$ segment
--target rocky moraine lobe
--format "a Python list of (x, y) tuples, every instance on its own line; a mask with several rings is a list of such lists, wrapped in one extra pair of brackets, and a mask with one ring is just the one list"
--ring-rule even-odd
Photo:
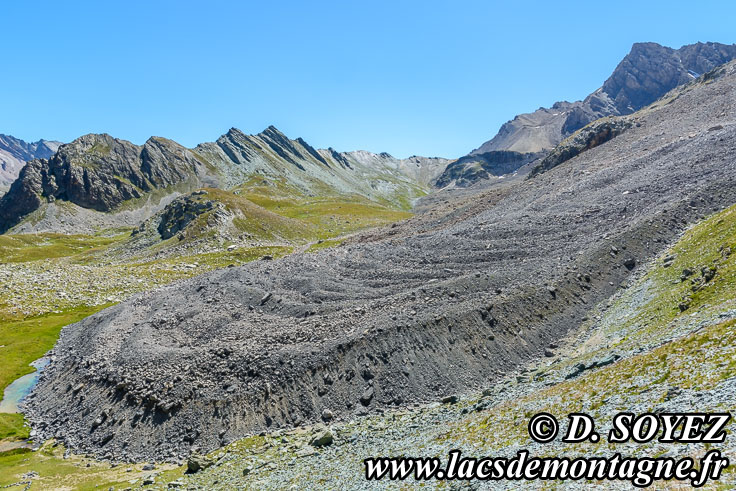
[(81, 207), (106, 212), (114, 209), (125, 201), (141, 197), (155, 189), (165, 188), (185, 181), (191, 181), (195, 187), (206, 181), (215, 182), (210, 179), (206, 165), (189, 150), (174, 142), (163, 138), (153, 137), (141, 146), (103, 134), (92, 134), (83, 136), (69, 144), (62, 145), (51, 158), (34, 160), (26, 164), (6, 195), (0, 201), (0, 233), (17, 224), (27, 215), (38, 209), (45, 202), (63, 200)]
[(26, 402), (25, 411), (39, 440), (57, 437), (72, 449), (123, 460), (180, 460), (193, 451), (205, 452), (247, 434), (273, 428), (347, 417), (380, 408), (438, 399), (497, 380), (526, 360), (543, 356), (544, 350), (589, 314), (591, 306), (612, 295), (633, 270), (664, 250), (688, 225), (736, 200), (736, 66), (732, 63), (707, 80), (684, 87), (672, 103), (632, 115), (632, 128), (532, 178), (457, 199), (438, 200), (435, 207), (399, 225), (369, 232), (337, 248), (219, 270), (141, 295), (64, 328), (50, 363)]

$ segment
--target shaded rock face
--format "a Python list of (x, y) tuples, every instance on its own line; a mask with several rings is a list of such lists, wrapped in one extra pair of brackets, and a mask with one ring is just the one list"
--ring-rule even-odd
[(514, 172), (524, 165), (536, 159), (539, 155), (531, 153), (526, 154), (512, 151), (493, 151), (487, 153), (465, 156), (448, 165), (445, 170), (434, 183), (436, 187), (441, 188), (454, 184), (459, 187), (466, 187), (482, 179), (487, 179), (493, 176), (500, 176)]
[(31, 143), (26, 142), (13, 136), (0, 134), (0, 192), (4, 191), (18, 176), (20, 170), (26, 162), (35, 159), (48, 159), (53, 155), (61, 144), (61, 142), (41, 140)]
[(480, 154), (496, 150), (511, 150), (521, 152), (532, 152), (549, 151), (565, 138), (592, 121), (606, 116), (627, 115), (653, 102), (674, 88), (688, 82), (713, 69), (736, 58), (736, 45), (727, 45), (716, 43), (699, 43), (675, 49), (662, 46), (656, 43), (636, 43), (601, 87), (582, 101), (556, 103), (550, 108), (541, 108), (532, 113), (519, 115), (503, 125), (496, 136), (473, 151), (471, 155)]
[(532, 179), (461, 196), (402, 223), (353, 238), (342, 247), (215, 271), (135, 297), (63, 329), (51, 361), (23, 407), (38, 439), (56, 437), (74, 450), (133, 460), (180, 460), (190, 453), (208, 451), (241, 436), (268, 429), (320, 421), (328, 412), (335, 421), (381, 407), (397, 407), (413, 401), (434, 401), (497, 381), (526, 361), (544, 356), (544, 351), (589, 314), (592, 306), (611, 296), (636, 268), (660, 254), (690, 223), (736, 201), (736, 63), (710, 83), (695, 83), (670, 103), (637, 114), (641, 124)]
[(16, 224), (26, 215), (39, 208), (44, 201), (64, 200), (82, 207), (104, 212), (112, 210), (127, 200), (138, 198), (155, 189), (165, 188), (186, 180), (197, 181), (207, 173), (204, 164), (197, 160), (192, 152), (172, 141), (161, 138), (151, 138), (142, 147), (103, 134), (99, 135), (86, 135), (69, 144), (64, 145), (49, 159), (34, 160), (26, 164), (6, 195), (0, 201), (0, 231), (4, 231)]

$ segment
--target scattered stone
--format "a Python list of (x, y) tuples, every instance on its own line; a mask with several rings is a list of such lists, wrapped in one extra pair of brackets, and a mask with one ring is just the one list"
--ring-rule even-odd
[(301, 458), (310, 456), (318, 454), (317, 450), (313, 447), (306, 447), (299, 449), (296, 453), (297, 457)]
[(717, 271), (717, 266), (715, 265), (711, 265), (713, 266), (703, 266), (701, 269), (701, 275), (705, 281), (706, 283), (712, 280), (715, 276)]
[(374, 391), (373, 387), (368, 387), (363, 393), (360, 398), (360, 402), (365, 406), (369, 405), (374, 395)]
[(321, 447), (330, 445), (333, 443), (334, 437), (332, 433), (329, 429), (324, 429), (316, 434), (312, 440), (311, 439), (310, 444), (314, 447)]
[(187, 473), (196, 473), (200, 471), (208, 468), (212, 466), (213, 464), (212, 460), (203, 455), (195, 454), (191, 454), (187, 461)]
[(333, 419), (334, 415), (332, 411), (328, 409), (324, 409), (322, 412), (321, 417), (322, 420), (328, 422), (326, 421), (330, 421)]

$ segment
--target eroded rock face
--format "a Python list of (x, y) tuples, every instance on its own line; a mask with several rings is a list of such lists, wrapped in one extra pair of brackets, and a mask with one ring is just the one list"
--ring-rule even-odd
[(6, 195), (0, 201), (0, 231), (7, 230), (35, 210), (45, 201), (64, 200), (83, 207), (99, 211), (111, 211), (125, 201), (140, 197), (155, 189), (164, 188), (188, 180), (196, 181), (207, 173), (206, 168), (190, 151), (172, 141), (161, 138), (151, 138), (141, 147), (105, 134), (97, 135), (90, 134), (82, 137), (69, 144), (64, 145), (48, 160), (42, 159), (34, 160), (26, 164)]
[(419, 401), (433, 401), (486, 385), (533, 357), (543, 357), (546, 349), (590, 313), (591, 306), (611, 296), (632, 271), (663, 251), (690, 223), (736, 200), (736, 106), (736, 64), (712, 83), (697, 84), (670, 103), (639, 114), (642, 122), (605, 143), (531, 179), (443, 202), (408, 221), (361, 235), (336, 248), (219, 270), (140, 295), (65, 328), (35, 389), (25, 402), (25, 411), (39, 439), (57, 437), (74, 450), (133, 460), (180, 460), (190, 453), (207, 451), (241, 436), (277, 427), (344, 418), (367, 411)]
[[(601, 92), (614, 104), (615, 112), (607, 115), (624, 115), (629, 114), (653, 102), (671, 90), (700, 76), (716, 67), (736, 58), (736, 45), (725, 45), (718, 43), (700, 43), (684, 46), (677, 50), (654, 43), (636, 43), (629, 54), (624, 58), (601, 88)], [(600, 94), (594, 93), (590, 98), (599, 98)], [(589, 105), (595, 104), (588, 100)]]
[(560, 144), (539, 163), (532, 170), (530, 174), (532, 177), (542, 172), (547, 171), (576, 156), (583, 152), (596, 147), (604, 143), (621, 134), (634, 125), (633, 121), (626, 119), (608, 118), (604, 118), (593, 123), (587, 126)]

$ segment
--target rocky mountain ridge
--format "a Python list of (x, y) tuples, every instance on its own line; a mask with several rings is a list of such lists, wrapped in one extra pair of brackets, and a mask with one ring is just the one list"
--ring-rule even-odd
[(285, 186), (305, 195), (358, 195), (382, 204), (404, 209), (409, 208), (414, 200), (429, 191), (430, 184), (451, 160), (417, 157), (397, 159), (385, 153), (355, 152), (339, 153), (332, 149), (316, 150), (302, 139), (291, 140), (272, 125), (258, 135), (247, 135), (234, 127), (215, 142), (201, 144), (193, 149), (188, 149), (171, 140), (154, 136), (141, 146), (106, 135), (86, 135), (60, 147), (57, 153), (48, 159), (36, 159), (25, 165), (6, 195), (0, 201), (0, 231), (53, 231), (67, 233), (70, 228), (89, 231), (118, 225), (135, 226), (164, 207), (177, 196), (207, 186), (228, 189), (248, 184), (252, 179), (267, 179), (275, 186)]
[(101, 212), (111, 212), (125, 202), (140, 198), (156, 189), (163, 189), (185, 182), (192, 188), (217, 181), (211, 170), (190, 151), (174, 142), (163, 138), (153, 137), (141, 146), (103, 134), (89, 134), (63, 146), (49, 159), (37, 159), (27, 163), (7, 193), (0, 201), (0, 231), (5, 231), (19, 223), (24, 217), (40, 208), (46, 203), (61, 201), (85, 209)]

